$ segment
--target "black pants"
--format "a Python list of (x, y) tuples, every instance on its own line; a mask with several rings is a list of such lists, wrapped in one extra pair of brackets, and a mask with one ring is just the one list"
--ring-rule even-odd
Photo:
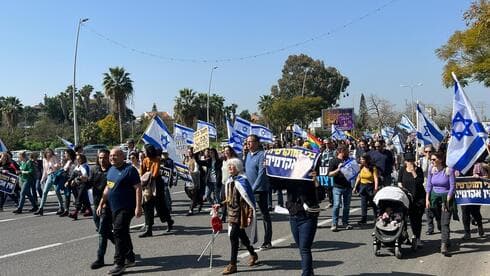
[(421, 235), (422, 225), (422, 219), (424, 212), (425, 209), (414, 204), (414, 206), (413, 207), (409, 209), (409, 216), (410, 224), (412, 231), (413, 235), (418, 239), (420, 239)]
[(255, 195), (256, 203), (257, 201), (261, 214), (262, 212), (262, 216), (264, 227), (264, 244), (270, 244), (272, 239), (272, 224), (270, 215), (268, 207), (268, 192), (266, 191), (256, 192)]
[(239, 225), (234, 223), (230, 224), (231, 229), (230, 234), (231, 252), (230, 263), (232, 263), (236, 264), (237, 262), (237, 258), (239, 246), (239, 239), (240, 239), (242, 243), (247, 249), (251, 255), (255, 254), (254, 248), (251, 246), (250, 241), (244, 229), (241, 229)]
[(367, 218), (367, 211), (369, 205), (373, 208), (373, 213), (374, 219), (376, 222), (377, 214), (377, 207), (374, 203), (373, 201), (374, 195), (374, 184), (361, 184), (359, 190), (359, 194), (361, 197), (361, 220), (366, 222)]
[(3, 207), (8, 195), (14, 202), (16, 206), (17, 204), (18, 206), (18, 192), (16, 192), (13, 194), (9, 194), (2, 192), (0, 192), (0, 208), (4, 208)]
[(102, 209), (102, 212), (98, 220), (96, 220), (96, 226), (98, 230), (99, 236), (99, 240), (97, 254), (97, 260), (104, 260), (105, 253), (107, 248), (108, 240), (114, 241), (114, 237), (112, 221), (112, 214), (110, 208), (107, 207)]
[(130, 260), (134, 260), (133, 246), (130, 235), (130, 226), (131, 220), (134, 215), (134, 209), (118, 209), (113, 215), (113, 224), (114, 234), (115, 248), (114, 263), (120, 266), (124, 266), (126, 259)]
[(452, 215), (452, 211), (449, 210), (445, 211), (442, 210), (442, 206), (439, 204), (436, 208), (432, 208), (432, 211), (436, 220), (441, 226), (441, 242), (444, 243), (448, 243), (450, 239), (450, 222)]
[(82, 183), (76, 187), (77, 192), (76, 193), (76, 210), (78, 211), (82, 210), (82, 206), (85, 208), (90, 208), (91, 210), (90, 202), (88, 196), (88, 188), (87, 183)]
[(165, 221), (170, 222), (171, 220), (170, 212), (165, 201), (165, 194), (164, 189), (162, 185), (157, 185), (156, 190), (156, 196), (154, 196), (143, 204), (145, 220), (145, 224), (150, 227), (154, 225), (154, 211), (156, 208), (157, 213), (160, 218), (162, 222)]
[(462, 215), (462, 220), (464, 228), (465, 233), (470, 233), (470, 227), (471, 217), (473, 217), (477, 224), (477, 225), (481, 225), (482, 223), (482, 217), (480, 209), (481, 209), (481, 205), (463, 205), (462, 207), (461, 205)]
[[(434, 230), (434, 216), (433, 211), (431, 208), (427, 208), (425, 211), (427, 223), (428, 229), (427, 229), (429, 232), (433, 232)], [(436, 220), (437, 224), (437, 227), (439, 231), (441, 230), (440, 223), (441, 222)]]

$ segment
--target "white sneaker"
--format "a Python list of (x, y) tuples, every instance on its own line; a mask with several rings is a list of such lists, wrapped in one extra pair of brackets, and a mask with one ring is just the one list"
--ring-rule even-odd
[(338, 231), (337, 226), (338, 225), (332, 225), (330, 229), (331, 231), (336, 232)]

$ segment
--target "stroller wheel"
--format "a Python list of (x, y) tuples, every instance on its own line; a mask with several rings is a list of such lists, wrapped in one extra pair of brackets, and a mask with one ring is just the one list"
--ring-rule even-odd
[(381, 247), (379, 243), (374, 243), (373, 246), (373, 251), (375, 256), (380, 256), (381, 252), (380, 251), (380, 247)]
[(402, 259), (402, 256), (401, 249), (398, 245), (396, 248), (395, 246), (395, 257), (398, 259)]

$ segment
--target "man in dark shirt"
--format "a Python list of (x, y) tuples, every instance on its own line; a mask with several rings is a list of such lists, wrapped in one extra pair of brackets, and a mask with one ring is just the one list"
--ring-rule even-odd
[(125, 163), (125, 159), (124, 154), (120, 148), (115, 148), (111, 150), (109, 158), (112, 166), (107, 173), (107, 182), (102, 199), (97, 210), (97, 215), (101, 214), (104, 205), (108, 202), (113, 215), (113, 222), (115, 245), (114, 267), (107, 273), (111, 275), (121, 275), (124, 271), (126, 267), (133, 266), (135, 263), (133, 248), (129, 231), (131, 220), (133, 216), (140, 217), (142, 213), (142, 207), (141, 203), (142, 195), (141, 181), (138, 172), (132, 165)]
[(351, 184), (345, 177), (340, 170), (349, 157), (349, 150), (344, 146), (342, 145), (337, 148), (337, 156), (331, 159), (329, 163), (328, 170), (328, 175), (333, 177), (333, 208), (332, 223), (331, 230), (335, 232), (337, 231), (338, 219), (341, 202), (343, 202), (342, 224), (345, 229), (349, 230), (353, 228), (349, 224), (349, 215), (351, 198), (352, 192), (352, 188)]
[(380, 149), (381, 154), (382, 154), (386, 157), (385, 162), (385, 168), (383, 174), (384, 180), (383, 185), (386, 186), (391, 186), (393, 182), (392, 175), (393, 170), (395, 163), (395, 159), (393, 154), (392, 151), (385, 148), (385, 141), (381, 139), (380, 144), (381, 148)]

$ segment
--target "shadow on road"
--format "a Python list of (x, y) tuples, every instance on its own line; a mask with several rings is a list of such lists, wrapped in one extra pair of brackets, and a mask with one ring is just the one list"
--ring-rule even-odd
[(314, 252), (325, 252), (338, 250), (342, 250), (356, 248), (365, 245), (365, 243), (354, 243), (339, 241), (316, 241), (313, 243), (312, 250)]
[[(125, 271), (125, 274), (138, 274), (155, 272), (172, 271), (186, 269), (209, 268), (209, 259), (207, 258), (201, 259), (201, 261), (197, 262), (198, 255), (177, 255), (175, 256), (165, 256), (148, 258), (144, 258), (138, 261), (135, 267)], [(223, 256), (215, 255), (213, 261), (213, 267), (223, 267), (227, 265), (229, 261), (219, 260)]]
[[(301, 268), (301, 264), (299, 260), (268, 260), (260, 261), (260, 259), (258, 265), (252, 268), (241, 269), (240, 272), (247, 273), (255, 273), (263, 271), (284, 270), (297, 270)], [(329, 267), (338, 266), (344, 263), (341, 261), (325, 261), (313, 260), (313, 265), (314, 269), (325, 267)]]
[[(391, 275), (407, 276), (411, 276), (415, 275), (419, 276), (424, 276), (435, 275), (433, 274), (429, 274), (413, 273), (401, 272), (397, 271), (393, 271), (392, 270)], [(365, 273), (357, 274), (355, 275), (370, 276), (374, 276), (387, 275), (387, 273), (385, 272), (381, 273)]]

